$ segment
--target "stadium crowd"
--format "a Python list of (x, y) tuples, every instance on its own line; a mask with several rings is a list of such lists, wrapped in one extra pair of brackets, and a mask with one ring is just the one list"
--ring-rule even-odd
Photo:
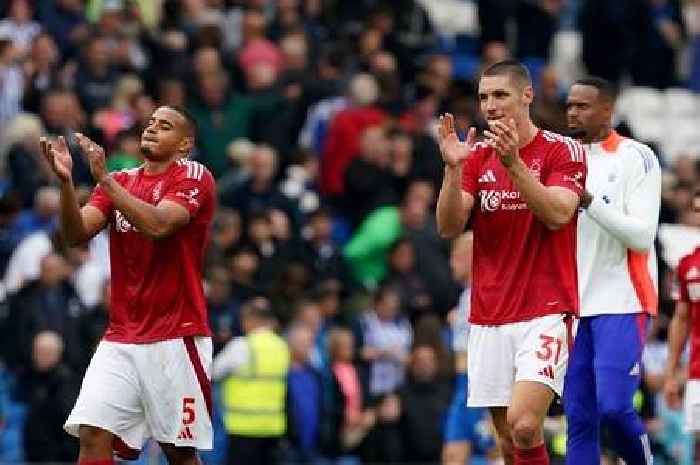
[[(73, 134), (81, 131), (106, 148), (110, 171), (139, 167), (139, 131), (157, 105), (185, 107), (199, 124), (194, 158), (206, 165), (217, 178), (219, 200), (206, 261), (206, 286), (215, 353), (215, 450), (202, 456), (210, 464), (237, 463), (235, 445), (251, 451), (257, 438), (282, 463), (440, 463), (445, 416), (453, 400), (452, 328), (458, 324), (455, 310), (469, 274), (454, 263), (469, 258), (437, 234), (433, 210), (444, 172), (436, 139), (436, 116), (444, 111), (482, 128), (473, 86), (481, 68), (512, 56), (527, 64), (537, 85), (532, 117), (542, 128), (566, 132), (565, 99), (569, 82), (590, 72), (618, 83), (622, 96), (681, 94), (689, 101), (688, 119), (700, 116), (700, 111), (700, 30), (700, 2), (693, 0), (234, 0), (8, 0), (2, 3), (0, 26), (0, 255), (1, 297), (0, 462), (74, 462), (78, 446), (61, 428), (74, 402), (83, 372), (107, 322), (109, 269), (106, 235), (101, 233), (84, 248), (66, 247), (58, 229), (59, 190), (39, 147), (40, 135), (66, 136), (74, 158), (74, 178), (86, 200), (94, 183)], [(682, 432), (681, 413), (664, 406), (662, 395), (667, 326), (673, 310), (671, 273), (679, 258), (700, 243), (700, 217), (689, 208), (700, 179), (700, 145), (681, 147), (634, 122), (634, 104), (619, 116), (617, 130), (653, 146), (665, 171), (658, 241), (660, 314), (651, 327), (644, 355), (643, 382), (635, 403), (647, 423), (657, 464), (692, 464), (693, 438)], [(241, 436), (228, 412), (231, 371), (242, 336), (270, 328), (282, 337), (289, 364), (279, 368), (287, 395), (280, 416), (287, 426)], [(485, 412), (470, 415), (472, 463), (499, 463)], [(546, 425), (552, 460), (563, 460), (565, 427), (560, 409), (554, 407)], [(147, 449), (139, 460), (152, 461), (156, 450)]]

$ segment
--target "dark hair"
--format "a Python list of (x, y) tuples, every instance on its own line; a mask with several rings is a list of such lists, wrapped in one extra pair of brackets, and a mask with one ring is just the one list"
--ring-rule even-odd
[(198, 125), (196, 120), (192, 113), (191, 113), (186, 109), (182, 107), (175, 105), (166, 105), (165, 107), (173, 110), (177, 112), (185, 119), (187, 126), (188, 130), (195, 139), (198, 132)]
[(611, 82), (603, 78), (595, 76), (592, 76), (576, 80), (572, 85), (580, 85), (593, 87), (597, 89), (600, 97), (612, 103), (615, 102), (617, 95), (617, 90)]
[(501, 61), (494, 64), (485, 69), (482, 73), (482, 77), (487, 76), (499, 76), (506, 75), (522, 87), (532, 86), (532, 81), (530, 73), (526, 67), (517, 60), (509, 59), (507, 60)]

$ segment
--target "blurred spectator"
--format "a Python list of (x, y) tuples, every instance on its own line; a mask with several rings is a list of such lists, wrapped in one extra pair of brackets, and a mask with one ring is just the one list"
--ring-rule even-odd
[(143, 161), (143, 157), (140, 150), (141, 136), (139, 128), (135, 127), (121, 130), (114, 135), (114, 149), (109, 155), (106, 162), (108, 171), (112, 172), (136, 168), (141, 165)]
[[(13, 252), (21, 240), (17, 236), (13, 226), (21, 209), (20, 201), (16, 195), (12, 192), (5, 192), (0, 198), (0, 276), (4, 276), (8, 263)], [(4, 298), (5, 289), (4, 282), (0, 287), (3, 295), (0, 297)]]
[(404, 440), (399, 422), (401, 415), (401, 401), (397, 394), (391, 393), (379, 399), (375, 407), (376, 413), (376, 423), (363, 443), (362, 452), (362, 458), (365, 463), (391, 463), (389, 464), (402, 463), (405, 459), (403, 458), (404, 450)]
[(74, 368), (82, 368), (83, 357), (82, 357), (78, 318), (83, 314), (84, 310), (76, 292), (69, 280), (72, 271), (66, 259), (56, 254), (49, 254), (42, 259), (39, 280), (27, 282), (10, 300), (10, 324), (16, 339), (16, 348), (10, 361), (15, 368), (26, 364), (31, 358), (32, 341), (39, 332), (49, 330), (59, 334), (67, 346), (66, 361)]
[(539, 79), (539, 86), (535, 94), (535, 98), (532, 105), (531, 113), (533, 120), (539, 127), (562, 134), (567, 134), (565, 101), (560, 84), (559, 77), (556, 70), (553, 66), (546, 66), (541, 71)]
[(523, 61), (535, 78), (539, 75), (538, 71), (549, 57), (550, 51), (550, 46), (558, 25), (558, 18), (565, 1), (561, 0), (541, 0), (537, 1), (516, 1), (515, 20), (517, 24), (517, 50), (516, 54), (517, 58)]
[(56, 40), (61, 51), (61, 55), (67, 58), (75, 55), (77, 48), (77, 44), (88, 37), (89, 31), (85, 17), (83, 13), (83, 4), (81, 0), (56, 0), (53, 2), (38, 2), (39, 19), (44, 27)]
[(0, 20), (0, 38), (9, 38), (12, 42), (19, 56), (25, 56), (29, 51), (33, 40), (41, 32), (41, 27), (37, 22), (33, 21), (33, 5), (30, 0), (9, 0), (8, 14), (5, 19)]
[(636, 36), (630, 21), (630, 13), (640, 7), (634, 3), (641, 3), (647, 0), (620, 0), (613, 2), (605, 0), (588, 0), (582, 3), (579, 20), (579, 25), (582, 35), (582, 59), (587, 69), (589, 74), (598, 76), (619, 84), (630, 62), (630, 56)]
[(450, 403), (450, 387), (446, 380), (438, 377), (438, 361), (434, 349), (428, 346), (416, 346), (411, 353), (408, 381), (398, 394), (401, 400), (401, 430), (404, 441), (403, 460), (407, 462), (418, 461), (436, 463), (440, 461), (442, 440), (442, 422)]
[(79, 373), (86, 369), (99, 343), (102, 339), (107, 328), (109, 315), (111, 289), (109, 280), (105, 280), (99, 292), (100, 298), (96, 304), (82, 313), (78, 318), (79, 334), (81, 349), (82, 360), (80, 362)]
[(343, 194), (345, 190), (343, 179), (346, 168), (359, 151), (362, 132), (368, 127), (381, 124), (385, 119), (384, 113), (375, 106), (379, 91), (376, 81), (370, 74), (358, 74), (350, 82), (350, 106), (336, 114), (330, 123), (323, 150), (323, 155), (321, 159), (321, 192), (331, 197)]
[(139, 98), (143, 92), (143, 84), (139, 78), (134, 75), (123, 75), (116, 83), (113, 91), (110, 105), (95, 112), (93, 116), (92, 125), (102, 132), (103, 140), (107, 147), (113, 147), (117, 134), (134, 126), (137, 121), (138, 113), (136, 106)]
[(243, 185), (235, 187), (230, 191), (220, 193), (222, 205), (238, 210), (245, 221), (256, 211), (262, 211), (267, 208), (274, 208), (284, 211), (289, 217), (294, 228), (300, 224), (299, 212), (288, 198), (282, 194), (276, 184), (276, 177), (279, 165), (278, 155), (274, 149), (265, 145), (257, 145), (250, 155), (249, 165), (250, 175)]
[(228, 269), (222, 267), (212, 267), (208, 274), (207, 285), (207, 306), (209, 317), (209, 324), (213, 334), (213, 349), (215, 355), (234, 337), (241, 335), (238, 307), (231, 293), (231, 286)]
[(239, 137), (248, 137), (251, 130), (252, 107), (250, 102), (243, 97), (231, 94), (228, 76), (222, 71), (214, 71), (198, 76), (197, 85), (197, 94), (189, 107), (198, 124), (198, 146), (201, 151), (199, 157), (216, 177), (220, 177), (228, 167), (225, 150), (229, 142)]
[(287, 429), (286, 404), (287, 387), (286, 382), (289, 365), (289, 352), (286, 342), (273, 332), (274, 321), (269, 302), (263, 298), (255, 298), (245, 304), (241, 310), (241, 323), (245, 336), (234, 339), (224, 347), (214, 359), (212, 371), (212, 378), (223, 382), (224, 423), (229, 437), (229, 451), (227, 463), (247, 465), (257, 463), (275, 463), (280, 438), (285, 434)]
[(294, 464), (314, 464), (319, 457), (320, 435), (320, 424), (323, 418), (322, 387), (322, 378), (320, 373), (310, 365), (310, 358), (314, 345), (314, 330), (301, 323), (291, 325), (288, 336), (288, 340), (290, 351), (290, 369), (288, 375), (288, 397), (287, 406), (289, 447), (285, 452), (285, 463)]
[(259, 288), (256, 279), (256, 274), (259, 268), (259, 257), (253, 248), (249, 246), (240, 246), (231, 253), (229, 266), (232, 289), (231, 292), (235, 299), (240, 303), (246, 301), (259, 293)]
[(73, 161), (73, 180), (76, 185), (92, 185), (93, 181), (88, 166), (87, 161), (79, 147), (73, 133), (80, 132), (91, 135), (93, 131), (88, 125), (87, 117), (76, 93), (64, 90), (51, 90), (43, 95), (41, 102), (41, 110), (40, 114), (46, 130), (50, 136), (63, 136), (68, 144)]
[(273, 305), (273, 310), (275, 315), (283, 326), (286, 326), (292, 318), (295, 304), (303, 297), (307, 290), (311, 280), (308, 270), (301, 264), (296, 262), (290, 261), (284, 266), (278, 275), (269, 292)]
[(24, 427), (23, 441), (26, 453), (26, 460), (34, 462), (45, 462), (54, 461), (69, 462), (74, 460), (78, 450), (77, 440), (67, 437), (63, 430), (63, 425), (77, 397), (80, 377), (64, 364), (64, 341), (58, 333), (49, 330), (38, 332), (31, 342), (31, 368), (19, 381), (17, 391), (20, 400), (27, 405), (27, 418)]
[(17, 52), (10, 38), (0, 38), (0, 83), (3, 83), (0, 87), (0, 123), (5, 124), (21, 111), (24, 88), (24, 76), (21, 68), (17, 62)]
[(3, 148), (0, 152), (4, 174), (9, 182), (14, 187), (22, 202), (22, 207), (27, 209), (31, 206), (37, 191), (41, 187), (49, 184), (53, 177), (49, 166), (40, 150), (39, 139), (44, 131), (41, 120), (36, 116), (29, 114), (20, 114), (8, 125), (4, 134)]
[(75, 88), (83, 106), (90, 113), (109, 106), (120, 74), (113, 64), (113, 59), (105, 36), (95, 36), (83, 48), (81, 60), (75, 76)]
[(689, 83), (688, 87), (695, 92), (700, 92), (700, 2), (693, 0), (684, 3), (684, 21), (686, 26), (688, 38), (690, 58), (689, 68)]
[(634, 31), (634, 45), (631, 49), (631, 58), (630, 71), (633, 83), (640, 86), (647, 86), (665, 89), (677, 83), (675, 73), (666, 71), (676, 69), (677, 54), (684, 45), (685, 33), (680, 0), (637, 0), (633, 8), (625, 13), (630, 15), (631, 26)]
[(334, 279), (346, 283), (349, 277), (346, 263), (339, 247), (332, 241), (332, 225), (333, 219), (330, 210), (321, 207), (310, 214), (303, 244), (302, 261), (318, 282), (327, 279)]
[(33, 233), (40, 231), (50, 233), (56, 228), (58, 221), (58, 215), (60, 207), (60, 192), (58, 188), (51, 186), (46, 186), (37, 189), (34, 199), (33, 208), (24, 210), (18, 217), (14, 225), (15, 233), (18, 237), (23, 238)]
[(387, 282), (398, 291), (401, 299), (401, 307), (414, 323), (426, 312), (431, 310), (432, 306), (431, 298), (424, 279), (415, 266), (415, 252), (413, 244), (406, 239), (401, 238), (392, 245), (389, 255), (389, 272), (386, 278)]
[(47, 33), (40, 33), (34, 39), (32, 43), (29, 58), (24, 64), (24, 71), (27, 83), (25, 87), (25, 93), (23, 103), (24, 110), (35, 113), (39, 113), (42, 94), (52, 88), (59, 87), (62, 83), (64, 76), (60, 73), (61, 57), (55, 41), (51, 35)]
[(373, 305), (361, 318), (363, 345), (361, 349), (361, 359), (369, 364), (370, 375), (369, 384), (369, 393), (375, 400), (383, 395), (393, 392), (403, 384), (408, 356), (413, 336), (410, 323), (402, 313), (400, 296), (397, 289), (387, 285), (379, 287), (374, 296)]
[(214, 216), (210, 240), (210, 244), (207, 250), (206, 263), (205, 268), (210, 269), (216, 266), (225, 266), (227, 258), (235, 246), (239, 244), (242, 234), (242, 221), (239, 213), (235, 210), (221, 206), (216, 212)]
[(384, 129), (378, 126), (373, 126), (365, 129), (361, 134), (359, 152), (355, 158), (350, 162), (344, 173), (345, 194), (350, 201), (345, 207), (346, 213), (353, 227), (358, 226), (369, 212), (384, 205), (392, 205), (397, 203), (399, 199), (399, 186), (391, 170), (391, 145)]
[(353, 363), (355, 356), (355, 340), (351, 331), (344, 328), (335, 328), (328, 334), (328, 346), (332, 376), (331, 392), (324, 395), (329, 396), (334, 410), (326, 414), (324, 454), (332, 458), (340, 458), (345, 459), (341, 463), (358, 463), (356, 452), (359, 445), (375, 423), (375, 415), (373, 411), (365, 407), (358, 369)]

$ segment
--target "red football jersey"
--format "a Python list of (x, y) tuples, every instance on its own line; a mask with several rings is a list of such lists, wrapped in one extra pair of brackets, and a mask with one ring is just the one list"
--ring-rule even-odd
[(690, 254), (682, 258), (679, 263), (676, 270), (677, 284), (678, 288), (674, 292), (674, 298), (689, 305), (689, 314), (691, 323), (690, 340), (690, 355), (689, 378), (694, 379), (700, 379), (700, 270), (700, 246)]
[(110, 263), (111, 267), (111, 302), (108, 327), (104, 336), (106, 340), (127, 343), (146, 343), (187, 336), (210, 335), (202, 279), (203, 258), (215, 207), (215, 186), (213, 176), (201, 163), (187, 160), (178, 160), (163, 173), (155, 175), (145, 173), (143, 167), (115, 173), (114, 178), (131, 194), (146, 202), (155, 205), (163, 200), (174, 201), (188, 209), (191, 217), (190, 222), (169, 237), (159, 240), (152, 240), (135, 229), (121, 212), (115, 209), (111, 200), (99, 186), (92, 193), (90, 204), (101, 210), (109, 220)]
[[(494, 325), (525, 321), (545, 315), (568, 312), (577, 314), (579, 308), (576, 257), (576, 217), (568, 224), (556, 231), (549, 230), (529, 209), (492, 148), (479, 142), (465, 161), (463, 172), (463, 189), (475, 198), (472, 214), (474, 234), (473, 272), (470, 321), (475, 324)], [(562, 186), (579, 195), (584, 191), (586, 172), (584, 148), (574, 140), (540, 129), (533, 141), (519, 150), (519, 155), (532, 173), (546, 186)]]

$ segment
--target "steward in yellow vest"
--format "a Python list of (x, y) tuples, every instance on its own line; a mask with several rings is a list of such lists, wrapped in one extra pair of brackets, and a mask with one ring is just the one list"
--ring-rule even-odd
[(214, 359), (212, 376), (216, 380), (221, 380), (224, 424), (230, 439), (229, 464), (265, 464), (275, 460), (269, 455), (276, 452), (278, 439), (285, 435), (287, 427), (286, 410), (287, 378), (290, 357), (287, 343), (273, 331), (274, 321), (267, 298), (254, 298), (241, 308), (241, 321), (245, 336), (237, 338), (228, 343)]

